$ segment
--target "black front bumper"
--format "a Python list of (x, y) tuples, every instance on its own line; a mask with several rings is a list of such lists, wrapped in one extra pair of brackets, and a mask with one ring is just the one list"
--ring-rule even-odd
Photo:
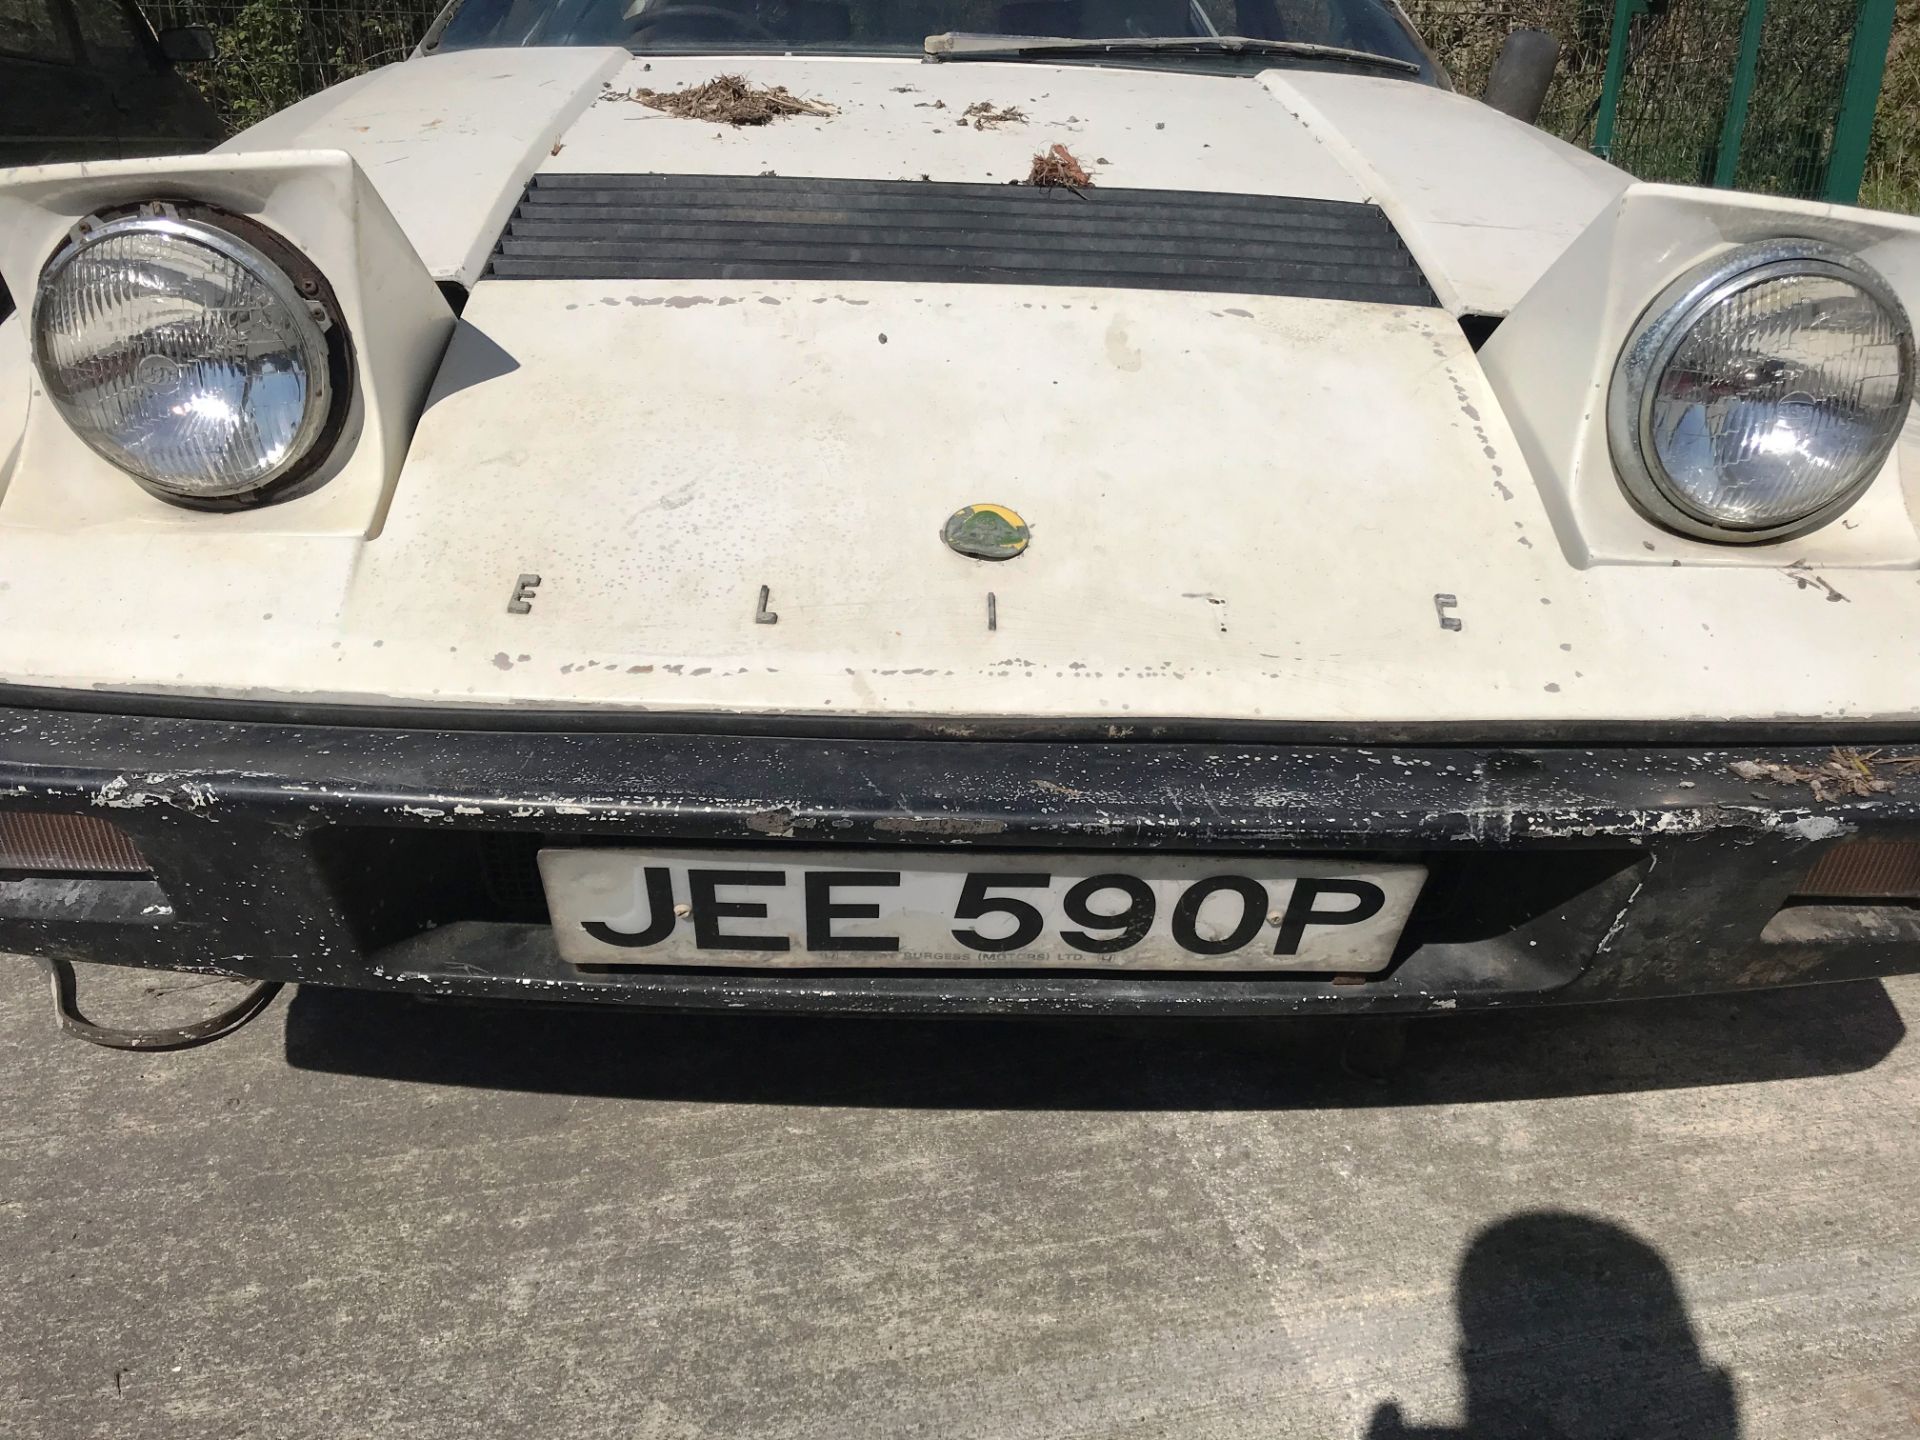
[[(1887, 792), (1822, 804), (1807, 787), (1740, 780), (1729, 767), (1739, 759), (1818, 765), (1826, 748), (1267, 744), (834, 738), (287, 723), (0, 709), (0, 810), (83, 814), (118, 825), (139, 845), (150, 875), (0, 871), (0, 951), (440, 996), (712, 1008), (917, 1012), (1254, 1014), (1445, 1009), (1707, 991), (1882, 976), (1920, 968), (1920, 910), (1902, 896), (1824, 902), (1803, 892), (1809, 870), (1830, 846), (1862, 838), (1920, 842), (1920, 778), (1889, 767)], [(1422, 859), (1431, 874), (1390, 971), (1369, 978), (1073, 972), (577, 970), (558, 959), (533, 863), (541, 845), (667, 841), (791, 850), (810, 845), (1289, 852)]]

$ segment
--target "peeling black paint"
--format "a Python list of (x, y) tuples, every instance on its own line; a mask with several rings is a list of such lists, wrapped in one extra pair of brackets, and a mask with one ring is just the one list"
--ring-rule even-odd
[[(1072, 1009), (1181, 1007), (1197, 1012), (1426, 1007), (1441, 995), (1467, 1005), (1740, 986), (1789, 971), (1801, 979), (1891, 973), (1920, 966), (1920, 945), (1799, 937), (1756, 958), (1757, 933), (1826, 843), (1852, 835), (1920, 837), (1920, 776), (1896, 775), (1884, 795), (1826, 804), (1798, 792), (1757, 795), (1728, 768), (1742, 758), (1817, 764), (1826, 749), (1147, 744), (1128, 725), (1109, 726), (1115, 744), (652, 734), (552, 734), (269, 724), (16, 710), (0, 712), (0, 804), (102, 816), (124, 826), (146, 853), (175, 913), (164, 924), (23, 920), (0, 911), (0, 949), (285, 979), (430, 991), (661, 1003)], [(557, 968), (543, 927), (469, 919), (450, 898), (420, 911), (416, 891), (447, 897), (478, 879), (474, 847), (483, 836), (535, 845), (662, 841), (781, 845), (829, 835), (838, 843), (893, 847), (1018, 846), (1034, 851), (1159, 848), (1416, 855), (1433, 869), (1436, 898), (1457, 869), (1581, 855), (1608, 857), (1588, 881), (1521, 927), (1479, 934), (1435, 929), (1390, 977), (1334, 997), (1321, 980), (1282, 976), (1249, 980), (1068, 977), (884, 975), (856, 985), (815, 975), (597, 978)], [(396, 890), (381, 855), (405, 851), (409, 886)], [(1493, 881), (1467, 896), (1513, 888)]]

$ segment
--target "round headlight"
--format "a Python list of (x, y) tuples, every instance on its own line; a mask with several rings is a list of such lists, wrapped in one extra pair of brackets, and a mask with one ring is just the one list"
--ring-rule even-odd
[(1629, 497), (1659, 524), (1696, 538), (1749, 543), (1800, 534), (1830, 521), (1852, 504), (1879, 473), (1904, 423), (1914, 388), (1913, 332), (1898, 298), (1879, 275), (1848, 252), (1819, 242), (1794, 240), (1739, 247), (1681, 278), (1660, 295), (1638, 322), (1616, 365), (1607, 404), (1611, 454)]
[(44, 271), (32, 315), (32, 351), (45, 390), (74, 432), (96, 452), (166, 499), (198, 508), (232, 508), (284, 494), (323, 459), (345, 418), (347, 381), (346, 340), (325, 281), (296, 251), (258, 225), (230, 216), (148, 207), (141, 213), (84, 222)]

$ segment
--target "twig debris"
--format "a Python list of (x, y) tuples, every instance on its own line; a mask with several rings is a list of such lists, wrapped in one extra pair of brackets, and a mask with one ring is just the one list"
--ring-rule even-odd
[(1730, 763), (1729, 771), (1745, 781), (1766, 781), (1780, 785), (1807, 784), (1817, 804), (1844, 798), (1864, 799), (1890, 791), (1894, 785), (1878, 773), (1883, 766), (1904, 773), (1920, 767), (1920, 755), (1886, 755), (1880, 750), (1863, 751), (1835, 747), (1825, 761), (1815, 767), (1743, 760)]
[(962, 113), (964, 119), (970, 120), (975, 130), (986, 130), (1008, 124), (1025, 123), (1028, 117), (1016, 106), (995, 107), (991, 102), (979, 101), (968, 106)]
[(1024, 181), (1008, 182), (1043, 188), (1082, 188), (1092, 186), (1093, 181), (1084, 167), (1063, 144), (1055, 143), (1045, 152), (1035, 155), (1030, 172)]
[(793, 95), (783, 86), (755, 86), (739, 75), (722, 75), (703, 84), (666, 92), (640, 87), (630, 92), (613, 92), (604, 98), (629, 100), (678, 117), (737, 126), (762, 125), (782, 116), (801, 115), (824, 117), (837, 113), (831, 105)]

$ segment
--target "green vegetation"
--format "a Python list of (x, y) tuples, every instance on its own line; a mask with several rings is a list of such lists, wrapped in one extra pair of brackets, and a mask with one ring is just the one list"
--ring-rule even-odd
[[(145, 8), (154, 25), (209, 24), (220, 38), (220, 59), (192, 72), (203, 90), (235, 129), (250, 125), (316, 90), (406, 55), (438, 11), (437, 0), (351, 0), (317, 7), (299, 0), (148, 0)], [(1613, 159), (1644, 178), (1704, 184), (1715, 172), (1745, 0), (1655, 0), (1654, 12), (1633, 21), (1630, 48), (1635, 60), (1620, 93)], [(1846, 65), (1853, 0), (1770, 0), (1762, 39), (1758, 82), (1735, 177), (1742, 188), (1799, 195), (1818, 194)], [(1614, 0), (1401, 0), (1465, 93), (1479, 93), (1509, 31), (1528, 26), (1551, 30), (1562, 42), (1562, 60), (1541, 121), (1543, 127), (1577, 144), (1592, 142), (1607, 62)], [(1899, 0), (1895, 34), (1862, 200), (1869, 205), (1920, 213), (1920, 0)]]
[(301, 0), (143, 0), (142, 8), (154, 28), (194, 24), (210, 25), (219, 40), (219, 56), (213, 63), (191, 67), (189, 73), (230, 126), (242, 129), (325, 87), (406, 56), (441, 7), (438, 0), (364, 0), (361, 4), (310, 5)]
[(1894, 39), (1876, 119), (1873, 144), (1861, 198), (1863, 205), (1920, 214), (1920, 0), (1900, 0), (1896, 13)]
[[(1747, 0), (1667, 0), (1634, 19), (1629, 32), (1630, 66), (1620, 93), (1612, 158), (1642, 178), (1710, 184), (1716, 170)], [(1835, 19), (1850, 14), (1851, 0), (1770, 0), (1762, 32), (1755, 97), (1739, 152), (1736, 182), (1743, 188), (1798, 196), (1819, 193), (1849, 53), (1851, 26)], [(1614, 12), (1613, 0), (1408, 0), (1407, 8), (1468, 93), (1478, 93), (1507, 32), (1524, 24), (1548, 30), (1562, 42), (1562, 60), (1540, 124), (1576, 144), (1593, 142), (1607, 65)]]

